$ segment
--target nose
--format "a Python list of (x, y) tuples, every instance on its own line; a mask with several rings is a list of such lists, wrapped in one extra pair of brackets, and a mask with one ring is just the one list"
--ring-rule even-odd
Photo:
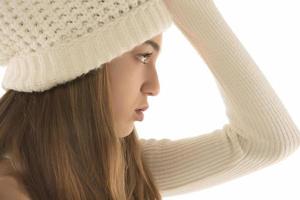
[(148, 78), (143, 85), (142, 89), (144, 93), (147, 93), (148, 95), (155, 96), (159, 94), (160, 89), (160, 85), (158, 76), (157, 72), (155, 68), (150, 68), (153, 69), (150, 73), (149, 71), (149, 78)]

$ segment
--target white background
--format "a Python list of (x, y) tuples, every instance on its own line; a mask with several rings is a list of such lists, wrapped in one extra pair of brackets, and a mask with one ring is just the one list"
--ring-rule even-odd
[[(150, 107), (145, 113), (145, 119), (141, 122), (137, 121), (136, 126), (141, 138), (171, 138), (175, 139), (198, 135), (220, 128), (223, 124), (228, 123), (224, 105), (219, 91), (213, 80), (213, 76), (206, 65), (176, 26), (172, 25), (163, 35), (162, 50), (157, 66), (160, 83), (160, 92), (158, 96), (148, 98)], [(275, 1), (265, 0), (238, 1), (234, 0), (214, 0), (216, 5), (223, 16), (260, 68), (282, 101), (297, 125), (300, 128), (300, 33), (300, 2), (296, 0)], [(206, 189), (191, 193), (163, 198), (165, 200), (218, 200), (222, 199), (241, 200), (264, 200), (268, 199), (277, 200), (300, 200), (300, 194), (299, 188), (300, 182), (300, 149), (282, 162), (238, 179)]]
[[(157, 69), (160, 82), (160, 92), (158, 96), (148, 98), (149, 108), (145, 113), (144, 122), (135, 121), (140, 138), (170, 138), (177, 139), (192, 136), (196, 136), (221, 127), (228, 122), (223, 101), (219, 91), (214, 82), (214, 78), (206, 65), (176, 26), (172, 25), (163, 35), (162, 50), (157, 62)], [(300, 49), (300, 5), (298, 0), (273, 1), (269, 0), (253, 0), (249, 1), (223, 0), (214, 0), (216, 5), (229, 25), (258, 65), (286, 107), (298, 127), (300, 127), (300, 80), (299, 76), (300, 70), (300, 63), (299, 59)], [(200, 199), (211, 200), (229, 199), (234, 200), (246, 200), (250, 199), (263, 200), (267, 199), (278, 200), (300, 200), (299, 188), (300, 178), (300, 149), (282, 162), (245, 176), (219, 185), (196, 192), (170, 197), (163, 197), (164, 200)], [(0, 67), (1, 81), (5, 68)], [(0, 88), (1, 96), (4, 90)]]

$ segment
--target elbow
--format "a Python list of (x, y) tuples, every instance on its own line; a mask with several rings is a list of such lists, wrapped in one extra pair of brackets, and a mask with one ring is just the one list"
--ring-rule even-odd
[(278, 138), (280, 138), (279, 147), (279, 156), (278, 154), (279, 159), (283, 159), (292, 154), (298, 150), (300, 146), (300, 132), (298, 128), (295, 123), (291, 122), (287, 125), (282, 125), (281, 130), (277, 135), (278, 135)]
[(300, 145), (300, 135), (299, 133), (295, 133), (297, 134), (290, 135), (289, 139), (284, 142), (282, 142), (278, 150), (278, 159), (280, 160), (284, 159), (289, 156), (296, 152), (299, 149)]
[(300, 145), (300, 134), (297, 130), (296, 132), (282, 133), (281, 132), (281, 136), (286, 136), (284, 137), (279, 137), (285, 139), (282, 139), (278, 142), (274, 142), (267, 145), (266, 144), (266, 149), (267, 147), (269, 153), (268, 155), (273, 159), (278, 161), (286, 158), (294, 153), (299, 149)]

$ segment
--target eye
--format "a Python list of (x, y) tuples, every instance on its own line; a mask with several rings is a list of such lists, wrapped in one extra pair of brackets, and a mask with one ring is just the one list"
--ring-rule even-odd
[(140, 54), (137, 56), (141, 61), (142, 59), (142, 63), (144, 64), (148, 64), (148, 62), (145, 62), (145, 59), (151, 56), (153, 53), (147, 53), (145, 54)]

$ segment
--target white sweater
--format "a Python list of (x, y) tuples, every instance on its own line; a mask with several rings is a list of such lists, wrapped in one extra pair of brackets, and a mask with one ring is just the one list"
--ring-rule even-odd
[(284, 159), (296, 151), (300, 145), (300, 133), (281, 101), (254, 61), (249, 55), (245, 48), (234, 34), (220, 13), (212, 0), (165, 0), (165, 4), (173, 17), (175, 24), (187, 38), (203, 59), (214, 76), (226, 107), (226, 114), (229, 119), (229, 124), (225, 124), (221, 129), (217, 129), (209, 134), (205, 133), (198, 136), (175, 140), (167, 139), (141, 139), (145, 159), (163, 196), (169, 196), (199, 190), (240, 177), (276, 163)]

